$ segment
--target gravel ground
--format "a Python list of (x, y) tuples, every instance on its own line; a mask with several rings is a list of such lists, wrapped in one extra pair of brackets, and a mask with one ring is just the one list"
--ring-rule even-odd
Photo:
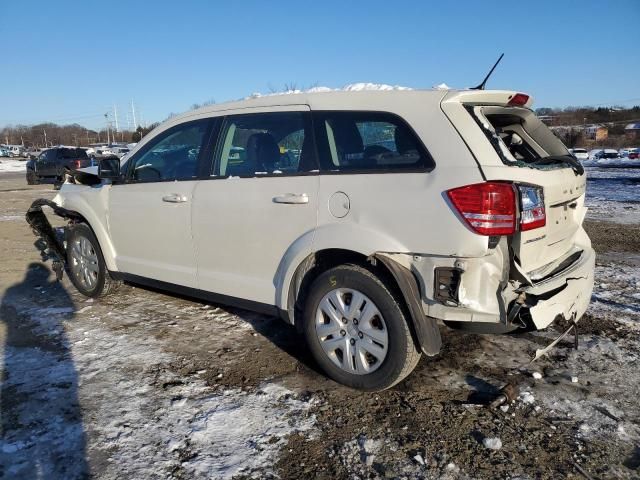
[[(92, 302), (79, 295), (66, 279), (58, 284), (41, 260), (22, 216), (33, 198), (54, 196), (50, 186), (26, 187), (23, 175), (1, 174), (0, 181), (0, 354), (2, 358), (0, 462), (0, 478), (216, 478), (640, 478), (640, 288), (640, 225), (590, 221), (586, 226), (599, 253), (593, 302), (581, 324), (581, 343), (576, 352), (567, 341), (534, 365), (527, 364), (535, 349), (551, 341), (560, 325), (543, 332), (505, 336), (484, 336), (458, 333), (441, 327), (445, 347), (437, 357), (423, 358), (411, 377), (391, 390), (369, 395), (343, 388), (321, 375), (293, 330), (274, 318), (127, 285), (110, 298)], [(507, 381), (520, 387), (519, 399), (494, 411), (484, 406)]]

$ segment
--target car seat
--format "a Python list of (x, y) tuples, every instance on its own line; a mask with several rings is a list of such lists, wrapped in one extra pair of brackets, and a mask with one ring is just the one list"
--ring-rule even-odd
[(278, 145), (270, 133), (263, 132), (252, 134), (249, 138), (246, 145), (246, 160), (243, 166), (247, 175), (252, 175), (258, 172), (264, 172), (271, 173), (276, 169), (280, 156), (280, 150)]

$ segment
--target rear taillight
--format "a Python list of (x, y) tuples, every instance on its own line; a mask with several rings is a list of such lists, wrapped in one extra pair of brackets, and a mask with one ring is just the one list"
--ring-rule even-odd
[(488, 236), (511, 235), (515, 233), (518, 225), (517, 219), (518, 209), (515, 200), (519, 202), (520, 215), (519, 230), (526, 231), (545, 226), (546, 218), (542, 188), (536, 186), (513, 184), (505, 182), (486, 182), (455, 188), (446, 192), (448, 196), (454, 206), (472, 230), (479, 234)]
[(543, 191), (541, 187), (525, 185), (518, 185), (518, 190), (520, 194), (520, 230), (525, 231), (531, 230), (546, 226), (546, 214), (543, 196)]
[(525, 106), (528, 101), (530, 97), (528, 95), (521, 93), (516, 93), (514, 96), (509, 99), (508, 104), (508, 105), (513, 106)]
[(76, 168), (81, 168), (82, 162), (81, 160), (76, 160), (74, 161)]
[(515, 233), (516, 217), (515, 191), (511, 183), (486, 182), (457, 188), (447, 191), (449, 198), (460, 214), (474, 231), (482, 235), (510, 235)]

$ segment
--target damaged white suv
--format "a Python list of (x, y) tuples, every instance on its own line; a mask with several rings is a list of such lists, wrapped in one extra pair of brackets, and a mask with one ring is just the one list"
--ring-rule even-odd
[[(99, 173), (88, 170), (69, 176), (53, 202), (36, 201), (27, 215), (29, 222), (44, 239), (79, 291), (91, 297), (102, 296), (123, 280), (276, 315), (299, 328), (319, 365), (332, 379), (357, 389), (376, 390), (390, 387), (412, 372), (421, 354), (436, 355), (442, 347), (437, 319), (452, 327), (476, 332), (497, 333), (544, 328), (559, 317), (575, 322), (585, 313), (592, 291), (595, 253), (583, 228), (586, 178), (582, 167), (531, 110), (528, 95), (507, 91), (464, 90), (460, 91), (339, 91), (270, 96), (205, 107), (168, 120), (143, 139), (121, 165), (116, 160), (102, 159)], [(63, 239), (58, 237), (41, 210), (45, 205), (69, 220)]]

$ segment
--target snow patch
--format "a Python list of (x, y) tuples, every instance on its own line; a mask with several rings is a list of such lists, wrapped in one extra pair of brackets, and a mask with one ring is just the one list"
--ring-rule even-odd
[(383, 84), (367, 82), (360, 82), (345, 85), (341, 88), (332, 88), (324, 86), (318, 86), (307, 89), (293, 89), (280, 92), (276, 92), (265, 94), (258, 92), (253, 93), (244, 99), (258, 98), (281, 95), (286, 95), (308, 93), (318, 93), (344, 91), (348, 91), (352, 92), (357, 91), (392, 91), (396, 90), (409, 91), (414, 89), (404, 86)]
[(493, 450), (498, 450), (502, 448), (502, 443), (500, 438), (494, 437), (485, 437), (483, 440), (483, 444), (485, 448)]
[(7, 173), (26, 172), (26, 160), (18, 160), (14, 159), (2, 158), (0, 161), (0, 173)]
[[(11, 388), (24, 399), (12, 409), (20, 424), (30, 426), (5, 433), (0, 441), (0, 465), (10, 465), (8, 475), (28, 479), (35, 470), (45, 478), (80, 478), (87, 470), (86, 449), (102, 451), (107, 460), (100, 473), (106, 478), (166, 478), (169, 472), (180, 471), (187, 478), (230, 478), (236, 475), (268, 475), (288, 435), (295, 432), (308, 432), (314, 427), (315, 417), (307, 412), (315, 402), (299, 400), (296, 394), (279, 385), (266, 383), (253, 392), (236, 389), (216, 391), (196, 374), (178, 375), (168, 365), (176, 360), (153, 335), (138, 337), (125, 328), (110, 329), (99, 317), (87, 318), (88, 306), (77, 311), (74, 307), (39, 307), (5, 297), (6, 304), (15, 308), (24, 320), (24, 327), (48, 340), (49, 345), (60, 345), (59, 352), (45, 349), (4, 347), (5, 368), (11, 373), (2, 389)], [(120, 311), (108, 318), (112, 324), (115, 316), (121, 326), (126, 325), (126, 313)], [(91, 415), (83, 419), (81, 411), (91, 411)], [(100, 443), (90, 444), (92, 438), (100, 438)], [(91, 432), (91, 438), (85, 439), (85, 430)], [(81, 310), (84, 316), (73, 317)]]

